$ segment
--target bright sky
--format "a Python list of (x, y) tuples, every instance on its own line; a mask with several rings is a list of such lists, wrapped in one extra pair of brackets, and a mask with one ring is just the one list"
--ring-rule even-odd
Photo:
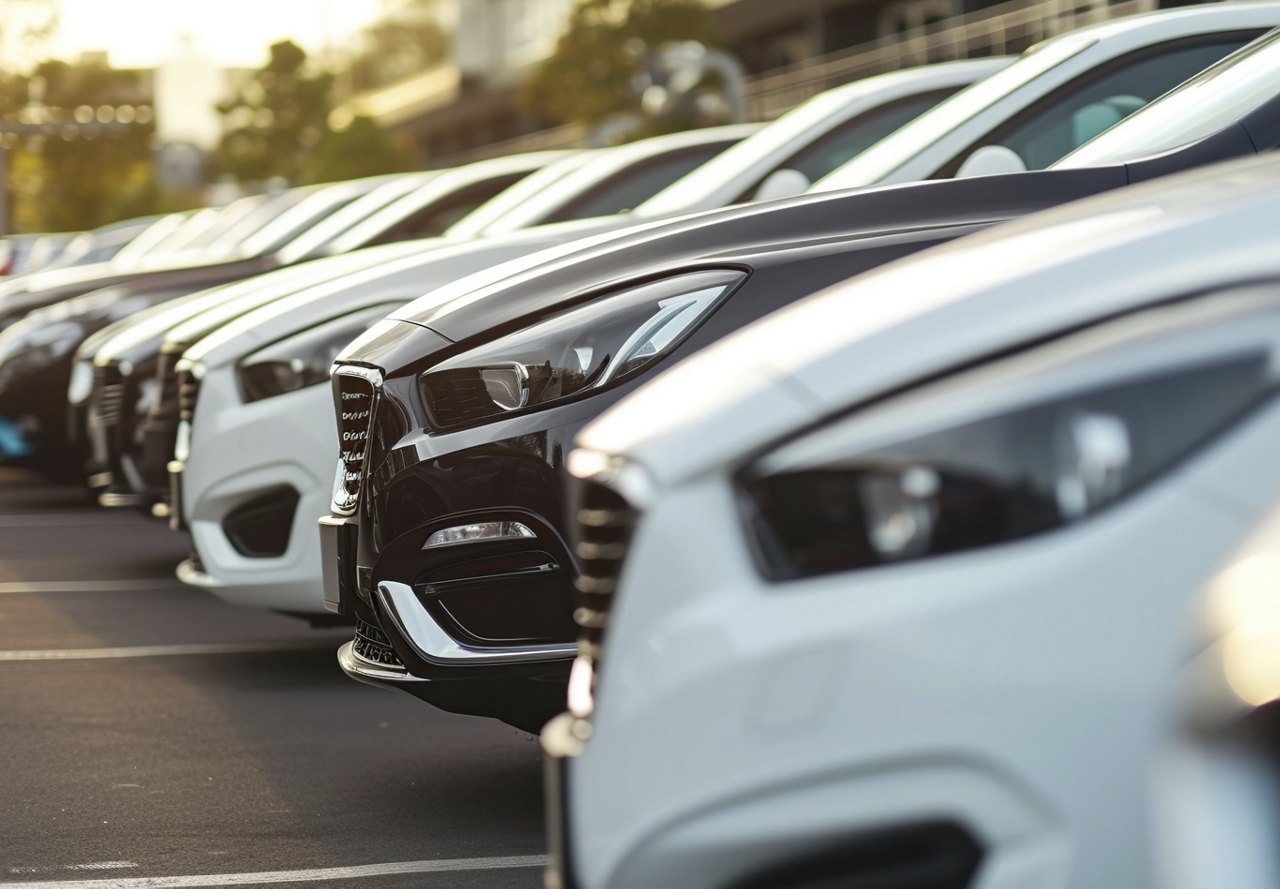
[(312, 52), (323, 47), (328, 39), (338, 40), (375, 16), (380, 9), (380, 0), (58, 0), (61, 10), (57, 34), (49, 51), (53, 56), (74, 57), (83, 51), (108, 50), (113, 67), (149, 67), (176, 53), (183, 35), (191, 35), (197, 54), (225, 66), (255, 67), (265, 61), (269, 44), (288, 37)]

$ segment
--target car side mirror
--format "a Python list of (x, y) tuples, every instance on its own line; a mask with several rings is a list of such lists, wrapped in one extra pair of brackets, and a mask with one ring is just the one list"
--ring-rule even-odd
[(1006, 146), (998, 145), (987, 145), (976, 150), (966, 159), (957, 171), (956, 178), (1002, 174), (1027, 171), (1026, 164), (1016, 152)]
[(768, 201), (797, 195), (806, 192), (812, 183), (804, 173), (790, 168), (783, 168), (776, 170), (765, 178), (752, 196), (751, 201)]

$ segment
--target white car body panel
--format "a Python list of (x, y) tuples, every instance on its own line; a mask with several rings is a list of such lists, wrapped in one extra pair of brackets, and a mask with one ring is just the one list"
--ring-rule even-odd
[[(1183, 295), (1280, 278), (1274, 220), (1280, 207), (1280, 163), (1264, 158), (1185, 175), (1071, 205), (904, 261), (797, 304), (677, 366), (610, 410), (580, 435), (581, 466), (620, 460), (643, 468), (648, 487), (608, 621), (589, 740), (567, 766), (569, 851), (582, 889), (729, 885), (755, 870), (867, 831), (943, 819), (963, 825), (984, 849), (975, 885), (981, 889), (1153, 887), (1160, 885), (1151, 843), (1155, 769), (1186, 703), (1177, 683), (1205, 589), (1280, 502), (1274, 443), (1280, 435), (1280, 402), (1273, 398), (1172, 469), (1085, 521), (999, 545), (863, 570), (774, 583), (761, 578), (748, 542), (733, 474), (750, 456), (830, 415), (1043, 338)], [(924, 399), (897, 396), (899, 432), (935, 421)], [(790, 416), (742, 428), (743, 417), (762, 392), (770, 407), (791, 401)], [(1110, 215), (1146, 223), (1129, 227), (1081, 225)], [(700, 395), (668, 422), (674, 392)], [(889, 309), (853, 316), (848, 309), (880, 301)]]

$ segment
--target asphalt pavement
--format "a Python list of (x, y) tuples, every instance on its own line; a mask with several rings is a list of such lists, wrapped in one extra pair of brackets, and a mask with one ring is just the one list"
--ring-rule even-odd
[(187, 553), (187, 539), (139, 512), (98, 508), (81, 488), (54, 486), (22, 473), (0, 470), (0, 886), (118, 889), (286, 884), (323, 886), (516, 887), (540, 887), (544, 848), (539, 747), (533, 738), (494, 721), (445, 714), (404, 694), (361, 686), (341, 675), (334, 653), (349, 632), (312, 630), (302, 621), (225, 603), (173, 580), (173, 568)]

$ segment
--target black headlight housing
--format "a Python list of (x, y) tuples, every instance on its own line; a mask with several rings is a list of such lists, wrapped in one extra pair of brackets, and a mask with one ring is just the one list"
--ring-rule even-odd
[(773, 580), (787, 580), (963, 552), (1013, 541), (1088, 519), (1156, 478), (1251, 411), (1276, 391), (1280, 329), (1280, 290), (1258, 288), (1131, 316), (920, 388), (843, 416), (775, 449), (742, 472), (738, 480), (748, 533), (762, 574)]
[(597, 391), (630, 378), (675, 349), (748, 275), (744, 270), (716, 269), (680, 274), (625, 289), (561, 313), (442, 362), (421, 375), (418, 382), (433, 423), (439, 428), (457, 427), (540, 407)]

